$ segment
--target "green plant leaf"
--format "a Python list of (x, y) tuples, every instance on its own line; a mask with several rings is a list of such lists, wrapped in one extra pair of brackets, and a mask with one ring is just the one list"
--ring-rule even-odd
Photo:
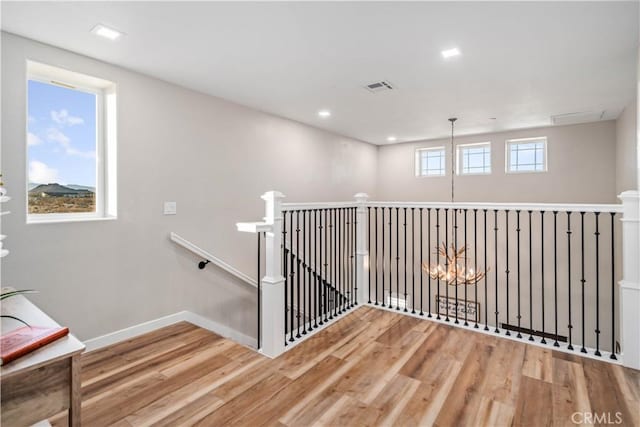
[(16, 291), (11, 291), (0, 294), (0, 300), (3, 300), (12, 296), (23, 294), (38, 293), (38, 291), (34, 290), (14, 290)]
[(17, 317), (9, 315), (0, 315), (0, 318), (9, 318), (13, 319), (22, 323), (30, 328), (32, 327), (28, 324), (28, 323)]

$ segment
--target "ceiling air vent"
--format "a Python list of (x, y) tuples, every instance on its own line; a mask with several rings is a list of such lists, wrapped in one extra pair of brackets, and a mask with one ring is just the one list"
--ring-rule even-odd
[(551, 121), (553, 125), (562, 125), (583, 123), (599, 121), (604, 117), (605, 111), (601, 110), (602, 111), (595, 111), (577, 112), (557, 115), (551, 116)]
[(392, 84), (390, 82), (386, 81), (378, 81), (380, 82), (376, 82), (368, 84), (364, 87), (369, 91), (375, 93), (383, 91), (392, 90), (393, 88)]

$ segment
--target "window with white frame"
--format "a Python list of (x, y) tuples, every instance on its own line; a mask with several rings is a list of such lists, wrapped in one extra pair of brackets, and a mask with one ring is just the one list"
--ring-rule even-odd
[(481, 174), (491, 174), (491, 142), (484, 142), (482, 143), (478, 143), (459, 145), (457, 146), (458, 174), (466, 175)]
[(506, 155), (507, 159), (506, 166), (506, 171), (511, 173), (526, 172), (543, 172), (547, 170), (547, 141), (546, 137), (538, 137), (534, 138), (528, 138), (507, 140), (506, 147)]
[(111, 82), (47, 65), (29, 61), (27, 65), (27, 122), (26, 139), (27, 161), (27, 222), (40, 222), (116, 218), (116, 98), (115, 85)]
[(416, 150), (416, 158), (415, 162), (416, 164), (415, 170), (416, 176), (444, 176), (446, 171), (445, 166), (445, 147), (433, 147), (431, 148), (423, 148)]

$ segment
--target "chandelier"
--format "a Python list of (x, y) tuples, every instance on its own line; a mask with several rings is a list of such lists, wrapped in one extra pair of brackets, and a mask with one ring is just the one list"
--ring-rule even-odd
[(446, 264), (438, 264), (430, 265), (425, 262), (422, 266), (423, 269), (432, 279), (444, 281), (447, 285), (474, 285), (485, 277), (487, 271), (476, 271), (472, 268), (467, 269), (465, 268), (467, 257), (466, 255), (467, 247), (457, 248), (452, 244), (448, 249), (444, 243), (436, 248), (436, 252), (446, 260)]
[[(439, 254), (445, 261), (445, 263), (430, 265), (423, 263), (422, 268), (432, 279), (444, 281), (447, 285), (474, 285), (485, 277), (488, 270), (482, 271), (476, 271), (472, 268), (467, 269), (467, 249), (466, 245), (460, 248), (456, 247), (455, 243), (448, 248), (444, 242), (442, 245), (435, 248), (435, 253)], [(454, 124), (458, 118), (449, 118), (451, 126), (451, 204), (455, 199), (455, 169)]]

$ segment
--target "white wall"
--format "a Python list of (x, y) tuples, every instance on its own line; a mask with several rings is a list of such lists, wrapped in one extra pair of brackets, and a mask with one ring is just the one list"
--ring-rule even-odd
[[(492, 173), (488, 175), (455, 176), (456, 201), (483, 202), (616, 203), (616, 124), (614, 120), (594, 123), (530, 129), (471, 136), (455, 137), (455, 144), (464, 144), (490, 141), (492, 145)], [(381, 146), (378, 152), (377, 197), (384, 200), (449, 201), (451, 192), (450, 169), (450, 139), (437, 140)], [(509, 139), (546, 136), (548, 140), (548, 172), (511, 174), (505, 173), (505, 141)], [(447, 146), (447, 175), (443, 177), (415, 177), (414, 154), (418, 147)]]
[[(41, 292), (32, 299), (60, 323), (68, 325), (79, 338), (86, 339), (183, 310), (190, 310), (250, 336), (255, 336), (255, 290), (211, 266), (200, 272), (196, 267), (197, 259), (168, 240), (169, 231), (176, 232), (249, 274), (255, 276), (255, 236), (236, 232), (235, 222), (262, 219), (264, 206), (259, 195), (274, 188), (283, 192), (289, 201), (349, 199), (359, 190), (375, 194), (376, 147), (230, 103), (76, 54), (2, 32), (2, 170), (13, 200), (6, 206), (14, 214), (1, 218), (11, 255), (3, 260), (2, 285), (37, 289)], [(26, 225), (25, 192), (25, 110), (25, 60), (29, 59), (113, 81), (118, 85), (118, 147), (119, 211), (117, 221)], [(162, 216), (163, 201), (177, 201), (178, 216)]]
[(637, 140), (637, 104), (635, 99), (634, 102), (627, 106), (616, 121), (616, 190), (619, 194), (624, 191), (638, 189), (638, 179)]

